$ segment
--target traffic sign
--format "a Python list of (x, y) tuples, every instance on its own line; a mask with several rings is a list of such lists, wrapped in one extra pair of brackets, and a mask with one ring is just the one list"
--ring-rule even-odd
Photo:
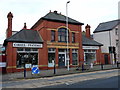
[(33, 66), (32, 69), (32, 74), (39, 74), (40, 72), (39, 68), (37, 67), (39, 66)]

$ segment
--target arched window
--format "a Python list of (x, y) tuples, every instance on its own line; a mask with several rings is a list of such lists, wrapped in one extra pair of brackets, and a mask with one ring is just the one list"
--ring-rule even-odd
[[(67, 42), (67, 29), (65, 28), (59, 28), (58, 31), (58, 41), (61, 42)], [(68, 41), (69, 39), (69, 31), (68, 33)]]

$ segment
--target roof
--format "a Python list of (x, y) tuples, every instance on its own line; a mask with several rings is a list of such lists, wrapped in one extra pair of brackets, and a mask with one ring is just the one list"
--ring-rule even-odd
[(43, 41), (43, 39), (42, 38), (36, 30), (29, 30), (23, 29), (21, 30), (12, 36), (6, 39), (5, 38), (4, 44), (5, 46), (7, 42), (20, 42), (33, 43), (42, 43)]
[[(66, 16), (65, 16), (61, 14), (57, 13), (57, 11), (53, 11), (55, 12), (50, 12), (43, 17), (38, 20), (31, 28), (32, 29), (38, 26), (41, 20), (45, 20), (59, 22), (66, 23)], [(84, 25), (84, 23), (82, 23), (73, 19), (68, 17), (68, 23), (71, 24), (80, 25)]]
[(82, 35), (82, 45), (89, 46), (102, 46), (104, 45), (92, 39), (87, 38), (85, 35)]
[(109, 31), (113, 29), (119, 24), (120, 24), (120, 19), (119, 19), (117, 20), (116, 20), (105, 22), (99, 24), (93, 33), (107, 31)]

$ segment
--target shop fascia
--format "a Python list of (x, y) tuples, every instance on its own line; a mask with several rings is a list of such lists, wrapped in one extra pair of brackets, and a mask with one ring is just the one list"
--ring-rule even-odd
[(83, 46), (83, 49), (93, 49), (91, 50), (95, 49), (93, 50), (99, 49), (99, 46)]
[(13, 47), (23, 47), (36, 48), (42, 48), (43, 46), (43, 44), (33, 43), (13, 43)]

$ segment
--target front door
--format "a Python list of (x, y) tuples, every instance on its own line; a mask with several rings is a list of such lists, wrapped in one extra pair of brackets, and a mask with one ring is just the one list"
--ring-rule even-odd
[(65, 65), (65, 54), (59, 54), (59, 58), (58, 56), (59, 60), (58, 65), (60, 67), (64, 67)]
[(108, 61), (108, 55), (106, 54), (104, 55), (105, 63), (105, 64), (109, 64)]

